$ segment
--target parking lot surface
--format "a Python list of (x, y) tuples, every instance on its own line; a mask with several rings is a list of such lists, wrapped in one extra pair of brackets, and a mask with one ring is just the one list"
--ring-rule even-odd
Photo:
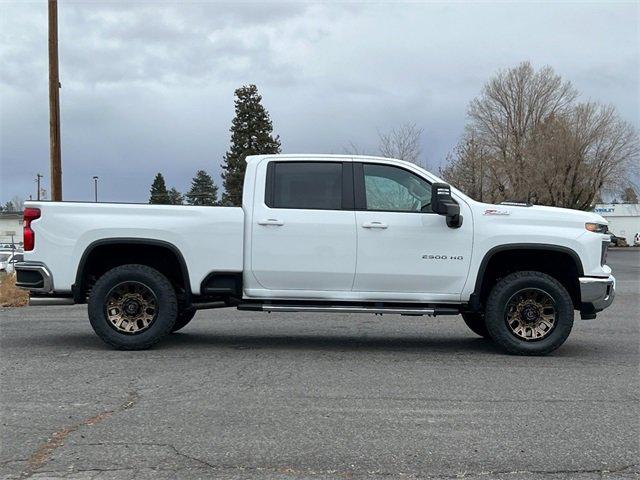
[(467, 329), (460, 317), (417, 317), (315, 314), (269, 314), (226, 310), (200, 311), (191, 324), (147, 352), (112, 351), (95, 336), (86, 317), (86, 306), (0, 309), (1, 413), (0, 478), (152, 479), (175, 478), (469, 478), (476, 479), (587, 478), (640, 478), (639, 339), (640, 251), (612, 251), (608, 257), (618, 281), (616, 302), (593, 321), (577, 321), (566, 345), (547, 357), (517, 357), (505, 355)]

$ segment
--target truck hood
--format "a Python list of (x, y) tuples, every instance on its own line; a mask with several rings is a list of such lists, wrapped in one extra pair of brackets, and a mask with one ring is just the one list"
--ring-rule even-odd
[[(547, 215), (551, 215), (555, 217), (560, 217), (588, 222), (604, 224), (608, 224), (608, 221), (600, 215), (593, 212), (589, 212), (564, 208), (533, 205), (535, 206), (523, 208), (530, 208), (537, 212)], [(523, 207), (515, 207), (519, 209)]]
[(536, 224), (554, 224), (566, 222), (571, 223), (598, 223), (607, 225), (609, 223), (603, 217), (595, 213), (563, 208), (533, 205), (534, 206), (525, 206), (505, 204), (484, 204), (479, 204), (480, 210), (480, 215), (486, 217), (497, 216), (522, 220), (527, 219)]

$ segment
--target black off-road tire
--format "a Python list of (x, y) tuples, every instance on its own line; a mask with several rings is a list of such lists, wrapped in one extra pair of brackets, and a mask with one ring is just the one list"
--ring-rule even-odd
[(196, 309), (180, 309), (178, 313), (176, 321), (171, 331), (172, 333), (177, 331), (181, 329), (187, 325), (194, 317), (196, 313)]
[[(88, 311), (90, 322), (96, 334), (106, 343), (120, 350), (141, 350), (149, 348), (171, 332), (176, 320), (178, 312), (178, 306), (175, 290), (167, 278), (155, 269), (143, 265), (129, 264), (113, 268), (99, 278), (92, 289), (88, 302)], [(129, 334), (118, 331), (108, 320), (106, 309), (107, 296), (112, 289), (123, 282), (140, 282), (153, 292), (157, 301), (157, 310), (155, 318), (146, 329), (134, 334)]]
[[(537, 271), (523, 271), (510, 274), (498, 282), (493, 288), (487, 300), (485, 315), (485, 323), (489, 334), (495, 343), (509, 353), (519, 355), (545, 355), (555, 350), (564, 343), (571, 331), (573, 325), (574, 311), (572, 299), (563, 285), (551, 276)], [(506, 321), (507, 305), (512, 296), (524, 289), (536, 289), (541, 290), (551, 297), (555, 304), (555, 325), (545, 337), (535, 340), (524, 340), (515, 335), (508, 326)]]
[(484, 314), (476, 313), (466, 312), (461, 314), (464, 321), (471, 331), (483, 338), (490, 338), (485, 322)]

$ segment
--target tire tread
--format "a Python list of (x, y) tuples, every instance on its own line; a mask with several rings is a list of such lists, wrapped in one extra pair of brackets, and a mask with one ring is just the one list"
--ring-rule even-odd
[[(510, 354), (523, 355), (545, 355), (556, 349), (564, 343), (570, 332), (573, 325), (573, 302), (565, 287), (557, 280), (549, 275), (538, 271), (519, 271), (508, 275), (499, 281), (492, 289), (487, 300), (485, 314), (487, 329), (492, 340)], [(558, 313), (557, 324), (548, 337), (538, 341), (529, 343), (515, 338), (508, 329), (504, 321), (503, 314), (506, 301), (505, 296), (516, 283), (533, 283), (547, 287), (556, 301), (556, 309)], [(565, 319), (560, 317), (566, 315)]]
[[(139, 264), (126, 264), (114, 268), (108, 271), (97, 280), (92, 290), (88, 303), (89, 317), (93, 328), (96, 333), (104, 342), (118, 350), (142, 350), (150, 348), (171, 332), (174, 325), (178, 309), (178, 301), (172, 285), (165, 276), (153, 268)], [(174, 321), (164, 322), (155, 325), (157, 331), (148, 340), (128, 343), (118, 342), (115, 338), (104, 333), (99, 323), (105, 320), (101, 312), (104, 304), (103, 299), (96, 298), (104, 285), (108, 285), (118, 276), (127, 274), (135, 276), (141, 273), (149, 277), (159, 284), (162, 291), (158, 293), (168, 304), (168, 311), (161, 314), (173, 316)], [(159, 321), (155, 319), (154, 323)]]

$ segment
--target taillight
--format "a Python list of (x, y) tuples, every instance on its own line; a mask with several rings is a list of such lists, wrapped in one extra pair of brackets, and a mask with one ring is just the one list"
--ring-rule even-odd
[(36, 208), (25, 208), (23, 215), (23, 243), (24, 251), (30, 251), (34, 249), (35, 241), (35, 234), (31, 227), (31, 222), (36, 219), (38, 219), (41, 215), (40, 209)]

